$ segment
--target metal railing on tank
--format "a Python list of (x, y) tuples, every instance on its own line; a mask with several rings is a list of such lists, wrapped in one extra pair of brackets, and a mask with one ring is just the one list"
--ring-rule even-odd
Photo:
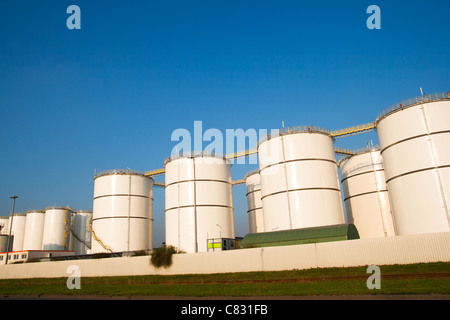
[(141, 175), (145, 175), (145, 173), (144, 171), (128, 169), (113, 169), (109, 170), (104, 170), (94, 174), (94, 179), (100, 177), (100, 176), (116, 174), (122, 174), (127, 175), (125, 174)]
[(256, 169), (253, 169), (245, 174), (244, 179), (244, 180), (251, 175), (256, 174), (254, 173), (259, 173), (259, 168), (254, 168)]
[(380, 149), (379, 145), (366, 145), (368, 146), (355, 150), (353, 150), (346, 154), (346, 155), (343, 153), (341, 153), (345, 155), (341, 157), (337, 163), (339, 167), (343, 161), (344, 161), (352, 157), (353, 156), (361, 154), (372, 151), (375, 151)]
[(450, 91), (445, 93), (440, 93), (426, 94), (412, 98), (404, 100), (393, 105), (387, 108), (380, 113), (377, 117), (375, 122), (377, 123), (385, 117), (390, 114), (419, 104), (431, 102), (450, 100)]
[(327, 129), (312, 125), (308, 126), (306, 126), (284, 127), (268, 134), (264, 136), (259, 139), (258, 144), (260, 144), (265, 141), (270, 139), (273, 138), (287, 134), (300, 133), (320, 133), (324, 134), (329, 135), (331, 136), (331, 132)]
[(209, 157), (213, 157), (221, 159), (226, 159), (225, 155), (221, 154), (222, 153), (200, 151), (192, 151), (190, 152), (185, 152), (175, 153), (165, 159), (164, 163), (166, 164), (167, 162), (182, 158), (186, 158), (205, 157), (203, 156)]

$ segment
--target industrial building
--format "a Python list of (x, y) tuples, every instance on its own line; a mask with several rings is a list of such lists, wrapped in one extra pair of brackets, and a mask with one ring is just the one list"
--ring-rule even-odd
[[(240, 245), (250, 247), (274, 247), (305, 244), (450, 232), (450, 92), (434, 94), (428, 94), (405, 100), (385, 110), (371, 123), (335, 131), (313, 127), (289, 127), (260, 140), (256, 149), (223, 156), (198, 152), (171, 155), (164, 161), (164, 168), (146, 172), (127, 170), (111, 170), (98, 173), (94, 178), (93, 211), (74, 210), (68, 207), (49, 207), (44, 210), (31, 210), (25, 214), (15, 214), (11, 229), (11, 217), (0, 218), (3, 252), (8, 251), (10, 256), (35, 256), (63, 255), (80, 255), (153, 250), (153, 187), (165, 187), (165, 199), (166, 245), (171, 245), (187, 253), (208, 253), (236, 249)], [(242, 240), (235, 238), (232, 187), (245, 182), (248, 208), (249, 232)], [(369, 131), (377, 130), (380, 146), (369, 146), (360, 151), (345, 150), (334, 147), (335, 139)], [(232, 181), (229, 159), (258, 154), (258, 168), (248, 173), (242, 181)], [(159, 183), (152, 177), (165, 174), (165, 183)], [(7, 249), (8, 235), (14, 244)], [(0, 257), (4, 261), (5, 252)]]
[(325, 242), (359, 239), (360, 237), (354, 224), (341, 224), (339, 225), (332, 225), (320, 227), (316, 227), (297, 229), (292, 229), (279, 231), (258, 233), (250, 233), (244, 237), (240, 244), (243, 248), (248, 247), (263, 247), (278, 246)]

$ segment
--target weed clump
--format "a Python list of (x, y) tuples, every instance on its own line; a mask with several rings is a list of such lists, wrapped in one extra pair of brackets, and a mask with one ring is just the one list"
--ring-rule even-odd
[(185, 253), (173, 246), (169, 245), (170, 246), (163, 246), (159, 248), (153, 250), (150, 255), (151, 255), (150, 262), (154, 267), (158, 268), (163, 267), (168, 268), (172, 265), (173, 261), (172, 256), (174, 254), (181, 253)]

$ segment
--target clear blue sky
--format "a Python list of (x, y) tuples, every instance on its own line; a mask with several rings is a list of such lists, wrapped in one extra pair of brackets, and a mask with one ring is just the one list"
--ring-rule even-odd
[[(2, 0), (0, 8), (0, 215), (8, 215), (12, 207), (11, 195), (18, 195), (16, 213), (56, 205), (68, 205), (75, 209), (92, 209), (94, 170), (125, 168), (148, 170), (160, 168), (176, 143), (169, 139), (176, 128), (192, 130), (194, 120), (203, 120), (203, 128), (232, 129), (280, 128), (282, 120), (287, 125), (318, 125), (332, 130), (373, 121), (383, 109), (403, 99), (420, 95), (420, 86), (427, 93), (450, 91), (449, 1), (280, 1), (248, 0), (194, 1), (152, 0), (104, 1), (58, 0), (32, 1)], [(234, 187), (236, 236), (244, 236), (248, 231), (245, 186)], [(164, 189), (156, 189), (154, 205), (154, 243), (157, 247), (164, 239)], [(377, 142), (376, 132), (336, 140), (338, 147), (359, 148), (371, 140)], [(81, 8), (81, 30), (70, 30), (66, 28), (67, 6), (75, 4)], [(366, 8), (373, 3), (381, 8), (381, 30), (368, 30)], [(239, 179), (256, 165), (233, 165), (233, 179)]]

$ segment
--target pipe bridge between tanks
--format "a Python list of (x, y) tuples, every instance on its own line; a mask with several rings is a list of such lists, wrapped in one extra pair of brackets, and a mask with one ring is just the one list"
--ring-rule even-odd
[[(365, 124), (332, 131), (329, 131), (325, 129), (317, 128), (313, 126), (293, 127), (289, 127), (281, 129), (280, 133), (310, 132), (321, 132), (329, 134), (332, 138), (340, 138), (370, 131), (375, 129), (375, 122)], [(252, 156), (258, 154), (257, 148), (255, 148), (227, 154), (223, 157), (228, 160), (235, 159)], [(335, 147), (335, 153), (341, 155), (346, 156), (350, 156), (356, 154), (356, 152), (352, 150), (341, 148)], [(154, 170), (148, 171), (143, 174), (154, 177), (165, 174), (165, 168), (160, 168)], [(243, 184), (245, 184), (245, 179), (239, 179), (232, 182), (232, 186)], [(165, 183), (158, 181), (154, 181), (154, 186), (159, 187), (165, 187)]]

